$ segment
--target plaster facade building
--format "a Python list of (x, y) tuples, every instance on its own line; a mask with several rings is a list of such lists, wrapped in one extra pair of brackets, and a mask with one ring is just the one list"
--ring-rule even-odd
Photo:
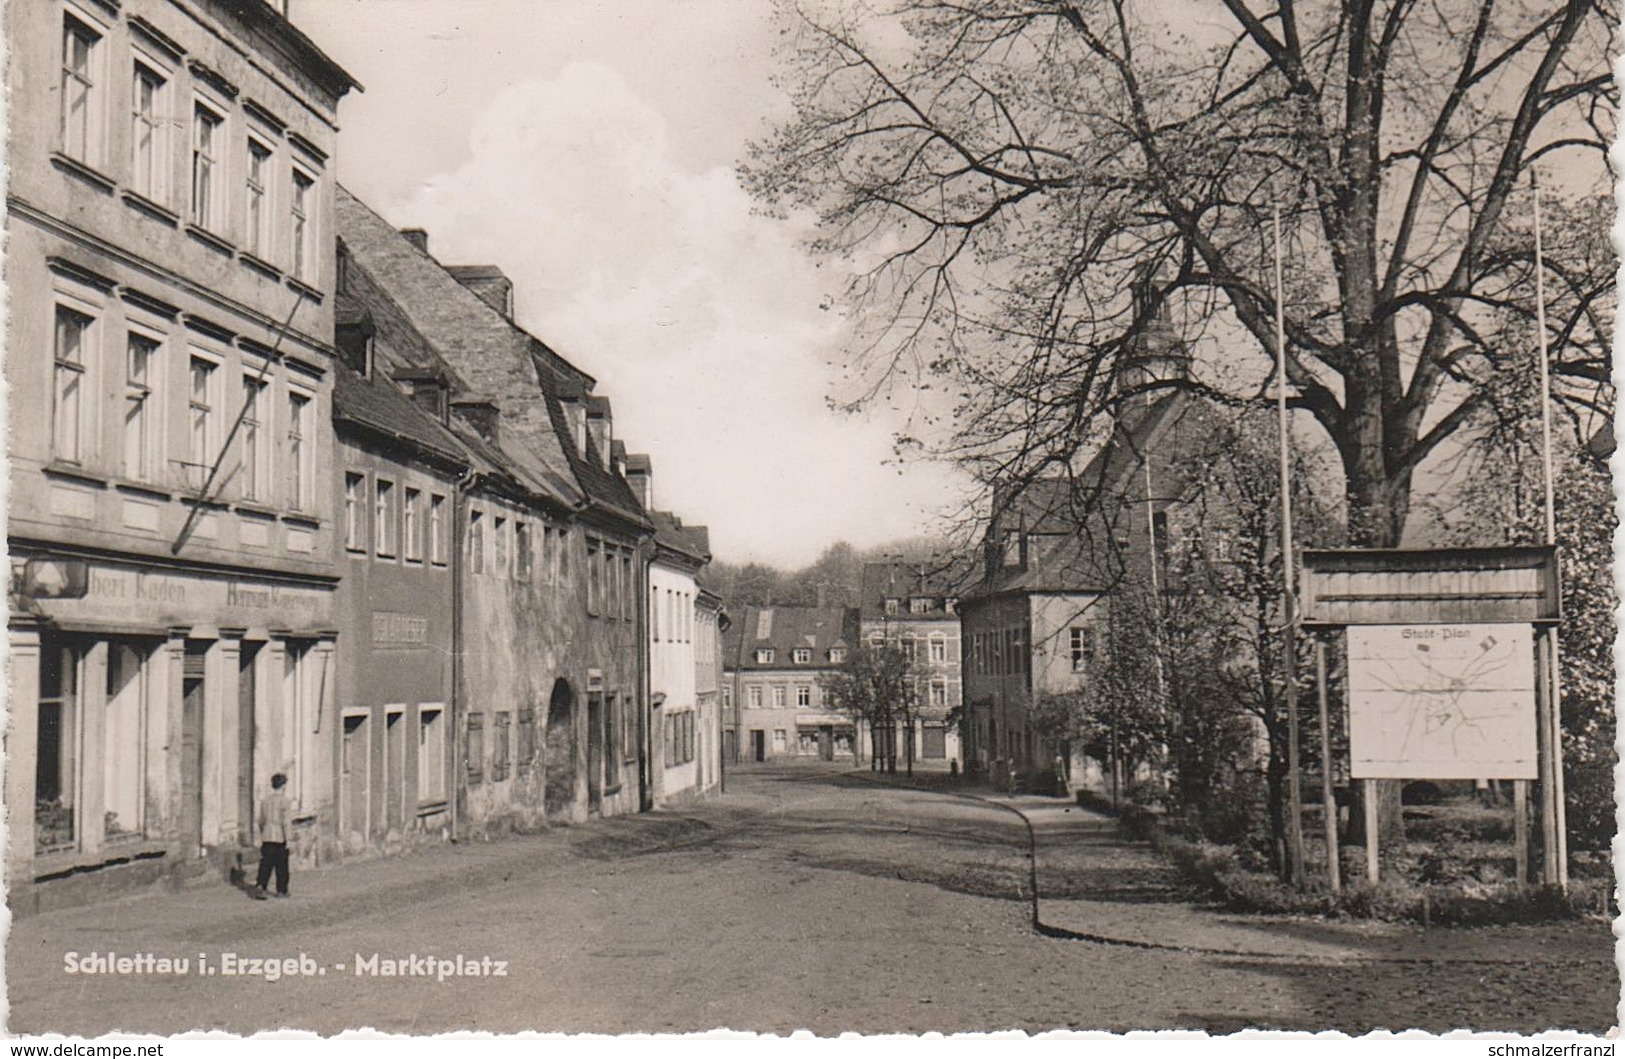
[(894, 739), (897, 761), (962, 761), (959, 734), (949, 720), (957, 717), (963, 702), (959, 589), (949, 574), (927, 570), (923, 564), (893, 561), (865, 564), (862, 574), (860, 604), (860, 640), (871, 645), (891, 644), (904, 650), (911, 659), (915, 699), (913, 731), (904, 731), (901, 721), (896, 732), (872, 737)]
[(458, 496), (451, 515), (460, 567), (454, 623), (459, 671), (454, 678), (455, 815), (460, 828), (479, 834), (649, 808), (653, 799), (642, 602), (647, 592), (646, 545), (655, 531), (613, 457), (615, 451), (610, 403), (592, 391), (597, 382), (512, 322), (512, 285), (491, 266), (448, 269), (431, 256), (426, 232), (396, 228), (340, 187), (336, 211), (351, 287), (380, 327), (401, 333), (389, 372), (418, 402), (445, 408), (445, 422), (479, 465)]
[[(652, 725), (657, 732), (655, 797), (656, 805), (678, 804), (712, 788), (720, 781), (717, 755), (721, 752), (715, 705), (715, 669), (710, 669), (710, 701), (702, 703), (699, 694), (701, 670), (708, 651), (715, 661), (715, 609), (710, 610), (708, 623), (697, 576), (709, 560), (709, 534), (705, 528), (684, 526), (673, 514), (655, 511), (652, 516), (656, 529), (649, 569), (648, 620)], [(649, 466), (647, 457), (633, 456), (628, 458), (629, 476), (647, 489)]]
[(857, 610), (837, 607), (746, 606), (725, 633), (724, 714), (739, 756), (736, 760), (760, 762), (776, 758), (811, 758), (829, 761), (861, 752), (853, 719), (827, 705), (821, 677), (838, 669), (858, 639)]
[(1085, 689), (1112, 628), (1114, 597), (1124, 586), (1137, 585), (1166, 592), (1167, 548), (1179, 529), (1186, 477), (1178, 468), (1211, 435), (1211, 410), (1184, 391), (1174, 391), (1125, 409), (1107, 445), (1074, 477), (1037, 479), (1019, 490), (999, 490), (983, 547), (983, 577), (962, 599), (966, 704), (965, 749), (968, 769), (1002, 782), (1013, 773), (1053, 773), (1052, 763), (1057, 754), (1069, 763), (1072, 785), (1105, 786), (1100, 766), (1077, 747), (1052, 744), (1030, 721), (1031, 705), (1043, 697)]
[(332, 208), (337, 106), (355, 82), (267, 3), (64, 0), (8, 8), (10, 122), (7, 224), (10, 593), (7, 804), (11, 807), (6, 871), (14, 910), (79, 900), (85, 891), (242, 865), (254, 802), (273, 770), (287, 772), (295, 808), (295, 857), (318, 858), (331, 837), (330, 699), (335, 637), (331, 430), (333, 302)]

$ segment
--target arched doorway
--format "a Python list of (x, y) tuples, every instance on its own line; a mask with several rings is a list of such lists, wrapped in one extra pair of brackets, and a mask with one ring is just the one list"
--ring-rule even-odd
[(549, 815), (565, 810), (574, 802), (576, 787), (576, 748), (574, 718), (575, 696), (568, 682), (560, 677), (555, 683), (551, 695), (547, 716), (545, 736), (545, 754), (546, 780), (544, 806)]

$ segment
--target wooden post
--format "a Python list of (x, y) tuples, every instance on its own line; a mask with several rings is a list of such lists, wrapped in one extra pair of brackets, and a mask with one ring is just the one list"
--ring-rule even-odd
[(1362, 787), (1366, 842), (1367, 879), (1370, 884), (1376, 885), (1380, 880), (1379, 857), (1379, 811), (1377, 791), (1379, 781), (1370, 779), (1361, 780)]
[(1322, 768), (1322, 809), (1328, 877), (1331, 891), (1338, 894), (1341, 889), (1340, 852), (1338, 842), (1338, 818), (1332, 778), (1332, 749), (1330, 736), (1326, 644), (1324, 638), (1317, 634), (1315, 638), (1315, 655)]
[(1527, 885), (1529, 878), (1529, 831), (1528, 808), (1528, 780), (1513, 780), (1514, 837), (1516, 861), (1515, 876), (1517, 886), (1521, 889)]
[(1537, 633), (1537, 731), (1540, 786), (1540, 820), (1542, 832), (1542, 882), (1548, 885), (1559, 885), (1556, 785), (1554, 779), (1554, 734), (1550, 673), (1551, 653), (1550, 628), (1540, 628)]

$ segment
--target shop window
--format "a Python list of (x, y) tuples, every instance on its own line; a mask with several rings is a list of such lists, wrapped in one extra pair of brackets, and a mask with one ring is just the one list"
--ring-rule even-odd
[(35, 841), (38, 854), (76, 848), (79, 833), (75, 813), (79, 783), (78, 733), (79, 725), (79, 683), (82, 653), (78, 647), (46, 637), (41, 645), (36, 743), (35, 812)]
[(146, 665), (151, 652), (118, 640), (109, 644), (106, 674), (105, 710), (102, 724), (103, 814), (104, 836), (110, 839), (139, 836), (143, 833), (145, 720), (147, 709)]

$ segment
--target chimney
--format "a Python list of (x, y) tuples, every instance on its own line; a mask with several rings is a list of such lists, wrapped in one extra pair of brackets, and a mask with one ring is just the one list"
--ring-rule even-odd
[(493, 399), (485, 396), (470, 395), (451, 401), (452, 407), (461, 419), (468, 424), (485, 440), (494, 445), (499, 444), (499, 424), (500, 414)]
[(430, 367), (418, 367), (399, 370), (393, 373), (392, 378), (421, 410), (442, 425), (448, 425), (450, 406), (448, 381), (441, 370)]
[(447, 270), (458, 282), (509, 320), (513, 318), (514, 306), (512, 281), (498, 267), (491, 265), (475, 265), (471, 266), (447, 266)]
[(584, 457), (586, 452), (586, 414), (584, 389), (578, 381), (566, 378), (558, 380), (555, 384), (555, 398), (558, 400), (569, 436), (569, 441), (578, 457)]
[(645, 454), (633, 454), (626, 457), (625, 468), (625, 479), (645, 511), (652, 511), (654, 507), (652, 487), (652, 464), (649, 456)]
[(587, 432), (592, 442), (596, 457), (602, 469), (609, 470), (611, 466), (610, 455), (610, 444), (612, 437), (612, 418), (609, 398), (590, 394), (586, 399), (586, 420)]
[(401, 228), (398, 233), (421, 254), (428, 256), (428, 232), (422, 228)]

